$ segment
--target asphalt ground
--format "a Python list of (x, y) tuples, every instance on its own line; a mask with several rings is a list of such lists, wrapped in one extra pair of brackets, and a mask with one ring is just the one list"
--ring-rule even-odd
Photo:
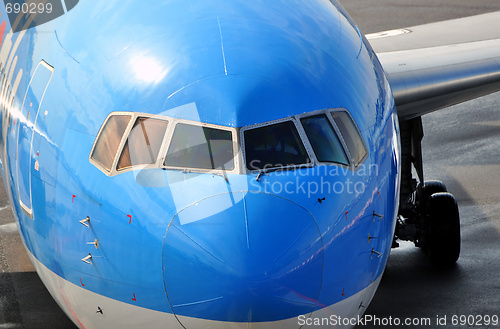
[[(356, 328), (495, 328), (485, 325), (487, 316), (500, 315), (500, 114), (497, 108), (500, 103), (500, 94), (495, 94), (428, 115), (423, 118), (425, 135), (423, 146), (425, 174), (427, 179), (437, 179), (444, 182), (457, 199), (460, 209), (462, 224), (462, 254), (456, 266), (449, 270), (437, 270), (432, 267), (424, 254), (410, 243), (404, 243), (392, 252), (381, 284), (366, 314), (380, 321), (380, 325), (365, 323)], [(35, 273), (23, 246), (1, 180), (0, 182), (0, 328), (45, 329), (72, 329), (76, 328), (55, 303)], [(371, 33), (500, 10), (500, 0), (342, 0), (342, 4), (355, 20), (363, 33)], [(473, 316), (476, 325), (453, 325), (454, 316)], [(394, 326), (396, 319), (420, 322), (417, 326)], [(390, 319), (394, 325), (385, 325)], [(430, 319), (430, 326), (424, 323)], [(477, 325), (481, 319), (484, 325)]]

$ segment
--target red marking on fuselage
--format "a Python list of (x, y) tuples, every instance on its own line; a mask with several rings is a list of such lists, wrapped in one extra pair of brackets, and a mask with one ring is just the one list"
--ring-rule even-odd
[(346, 211), (345, 213), (346, 221), (348, 220), (348, 216), (347, 216), (349, 212), (350, 211)]
[(132, 216), (131, 215), (127, 215), (127, 216), (129, 219), (129, 224), (131, 224), (132, 218)]
[(72, 195), (72, 203), (74, 203), (74, 199), (76, 198), (76, 195)]
[(84, 288), (85, 285), (82, 280), (82, 278), (80, 278), (81, 284)]
[(0, 49), (3, 43), (4, 36), (6, 27), (6, 21), (3, 21), (1, 25), (0, 26)]
[(344, 287), (342, 294), (342, 296), (345, 296), (345, 289)]
[(136, 301), (136, 297), (134, 292), (133, 295), (134, 297), (131, 299), (134, 301)]
[(80, 326), (80, 328), (84, 329), (86, 328), (81, 322), (77, 316), (73, 309), (70, 305), (65, 296), (65, 292), (61, 289), (60, 294), (69, 310)]

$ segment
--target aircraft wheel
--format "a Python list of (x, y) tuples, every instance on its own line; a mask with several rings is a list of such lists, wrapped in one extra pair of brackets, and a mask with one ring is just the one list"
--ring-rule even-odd
[(432, 181), (426, 181), (422, 184), (420, 189), (418, 189), (417, 200), (423, 209), (425, 210), (425, 208), (431, 195), (435, 194), (433, 193), (447, 192), (447, 188), (446, 188), (445, 184), (440, 181), (434, 180), (430, 180)]
[(458, 207), (455, 199), (452, 194), (440, 192), (430, 195), (427, 204), (426, 211), (427, 217), (425, 250), (428, 253), (433, 264), (439, 267), (449, 267), (456, 263), (459, 257), (461, 246), (461, 242), (460, 223)]

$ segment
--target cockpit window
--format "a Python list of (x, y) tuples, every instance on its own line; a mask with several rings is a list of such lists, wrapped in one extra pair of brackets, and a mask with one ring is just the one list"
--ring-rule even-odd
[(233, 140), (231, 131), (189, 124), (180, 123), (175, 126), (174, 133), (169, 146), (164, 165), (168, 167), (206, 169), (233, 170), (235, 165), (234, 160)]
[(367, 150), (362, 137), (357, 127), (348, 113), (344, 111), (335, 111), (330, 113), (331, 114), (345, 142), (353, 160), (354, 167), (357, 167), (360, 162), (364, 159), (367, 154)]
[(247, 170), (257, 170), (280, 167), (286, 167), (305, 164), (309, 164), (311, 162), (294, 124), (291, 120), (279, 123), (273, 124), (244, 131), (244, 140)]
[(327, 162), (338, 163), (348, 165), (349, 161), (341, 143), (335, 131), (326, 115), (327, 114), (322, 114), (303, 118), (300, 120), (318, 161), (321, 162)]
[(167, 129), (168, 121), (159, 119), (144, 117), (138, 117), (128, 137), (119, 160), (117, 169), (120, 170), (126, 169), (138, 165), (142, 165), (155, 164), (158, 157), (163, 140)]
[[(90, 155), (90, 162), (109, 177), (126, 172), (137, 166), (144, 168), (158, 168), (187, 172), (195, 171), (219, 173), (223, 171), (234, 174), (271, 169), (292, 169), (313, 166), (317, 164), (330, 164), (348, 166), (354, 170), (367, 158), (368, 152), (360, 131), (347, 109), (324, 109), (263, 123), (237, 128), (145, 113), (114, 112), (108, 116), (97, 137)], [(239, 164), (241, 159), (245, 161), (244, 165)]]
[(121, 142), (124, 134), (131, 119), (131, 115), (114, 115), (109, 117), (98, 137), (93, 151), (91, 157), (95, 161), (108, 171), (111, 171), (115, 157)]

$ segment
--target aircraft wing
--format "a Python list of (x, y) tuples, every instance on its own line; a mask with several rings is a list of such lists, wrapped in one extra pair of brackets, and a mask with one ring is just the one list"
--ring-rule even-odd
[(400, 120), (409, 120), (424, 114), (492, 93), (500, 90), (500, 12), (471, 17), (366, 35), (386, 72), (393, 91)]

